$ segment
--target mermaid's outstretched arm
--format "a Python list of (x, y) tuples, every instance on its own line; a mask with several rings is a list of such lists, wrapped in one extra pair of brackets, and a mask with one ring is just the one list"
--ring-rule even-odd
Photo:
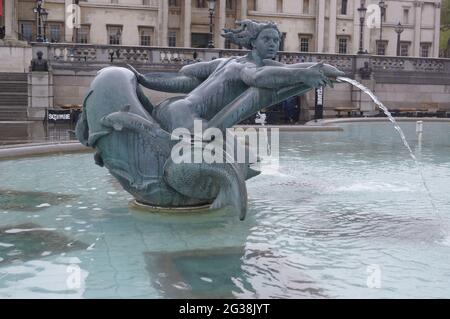
[(202, 81), (200, 79), (183, 75), (171, 73), (155, 72), (144, 75), (140, 73), (135, 69), (129, 65), (128, 66), (133, 73), (135, 73), (138, 83), (147, 88), (153, 90), (174, 93), (188, 93), (201, 84)]
[(189, 93), (203, 82), (218, 66), (224, 59), (217, 59), (209, 62), (200, 62), (184, 66), (178, 73), (174, 73), (154, 72), (143, 75), (130, 65), (128, 66), (132, 72), (136, 75), (138, 83), (149, 89), (166, 92), (175, 93)]
[[(216, 127), (224, 131), (226, 128), (234, 125), (254, 114), (264, 108), (271, 106), (284, 100), (290, 97), (303, 94), (315, 87), (321, 86), (327, 84), (332, 86), (332, 81), (338, 76), (342, 76), (344, 73), (333, 66), (321, 63), (303, 63), (286, 65), (272, 60), (264, 60), (266, 66), (258, 68), (244, 68), (241, 74), (244, 81), (250, 88), (217, 113), (208, 123), (208, 127)], [(314, 78), (312, 82), (307, 78), (312, 74)], [(318, 71), (322, 76), (317, 75)]]
[(323, 63), (318, 63), (314, 65), (306, 68), (289, 68), (284, 65), (282, 66), (276, 66), (268, 65), (260, 67), (244, 67), (241, 72), (241, 77), (245, 84), (251, 87), (270, 89), (280, 89), (284, 87), (303, 83), (308, 85), (313, 88), (331, 84), (331, 80), (323, 73)]

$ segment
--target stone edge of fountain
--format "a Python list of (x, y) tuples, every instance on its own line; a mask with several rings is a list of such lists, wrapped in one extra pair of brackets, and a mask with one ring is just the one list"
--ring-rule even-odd
[[(249, 128), (262, 129), (260, 128), (271, 129), (279, 129), (279, 131), (286, 132), (322, 132), (339, 131), (343, 131), (343, 128), (336, 126), (327, 125), (329, 126), (313, 125), (263, 125), (265, 126), (259, 125), (237, 125), (232, 128), (242, 128), (244, 129)], [(313, 122), (315, 121), (310, 121)]]
[[(370, 117), (363, 118), (333, 118), (317, 120), (312, 120), (306, 123), (305, 126), (314, 127), (336, 127), (330, 125), (334, 124), (348, 123), (367, 122), (384, 122), (389, 123), (389, 119), (386, 117), (378, 117), (374, 118)], [(415, 122), (419, 121), (428, 122), (448, 122), (450, 125), (450, 118), (439, 118), (417, 117), (397, 117), (394, 119), (398, 122)]]
[(0, 147), (0, 160), (34, 156), (47, 155), (63, 153), (93, 152), (93, 149), (87, 147), (76, 141), (65, 141), (67, 142), (49, 143), (39, 143), (23, 144), (9, 145)]
[[(77, 141), (64, 141), (62, 142), (47, 142), (37, 143), (15, 144), (0, 146), (0, 160), (7, 159), (43, 155), (77, 152), (92, 152), (95, 150), (84, 146)], [(325, 131), (323, 132), (336, 131), (343, 131), (342, 127), (327, 125), (328, 126), (290, 125), (236, 125), (235, 128), (252, 128), (259, 129), (263, 128), (268, 129), (277, 129), (284, 132), (318, 132)]]

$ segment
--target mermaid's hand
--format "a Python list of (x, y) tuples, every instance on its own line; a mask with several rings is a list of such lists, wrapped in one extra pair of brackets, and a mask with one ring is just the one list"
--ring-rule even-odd
[(302, 70), (304, 74), (303, 73), (304, 78), (303, 82), (312, 88), (319, 88), (319, 87), (328, 85), (331, 87), (333, 87), (331, 80), (325, 75), (323, 70), (324, 66), (324, 62), (319, 62), (312, 66)]
[(140, 83), (145, 79), (144, 75), (138, 72), (135, 68), (128, 64), (127, 63), (128, 68), (134, 73), (137, 79), (138, 83)]

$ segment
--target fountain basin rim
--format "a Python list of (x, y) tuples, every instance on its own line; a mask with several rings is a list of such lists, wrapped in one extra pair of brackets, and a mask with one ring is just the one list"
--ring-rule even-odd
[(343, 127), (335, 126), (327, 125), (329, 126), (311, 125), (263, 125), (265, 126), (259, 125), (236, 125), (232, 128), (242, 128), (244, 129), (249, 128), (262, 129), (260, 128), (271, 129), (278, 129), (279, 131), (300, 132), (322, 132), (339, 131), (343, 131)]
[[(329, 127), (333, 124), (348, 123), (356, 123), (379, 122), (383, 122), (390, 123), (388, 117), (368, 117), (364, 118), (334, 118), (322, 119), (317, 121), (313, 120), (306, 123), (305, 126), (316, 127)], [(419, 121), (428, 122), (446, 122), (450, 124), (450, 118), (441, 118), (419, 117), (395, 117), (396, 122), (415, 122)], [(335, 127), (334, 125), (330, 127)]]
[(55, 154), (66, 153), (93, 152), (93, 149), (87, 147), (76, 141), (64, 141), (66, 142), (50, 143), (37, 143), (14, 145), (9, 145), (0, 147), (0, 160), (7, 159), (27, 157), (34, 156), (39, 156)]
[(130, 201), (130, 206), (140, 211), (152, 213), (198, 213), (209, 212), (210, 210), (211, 203), (196, 206), (174, 207), (166, 207), (158, 206), (142, 203), (135, 199)]
[[(93, 152), (94, 150), (83, 145), (77, 141), (65, 141), (61, 142), (52, 142), (19, 144), (15, 144), (0, 146), (0, 160), (5, 159), (19, 158), (33, 156), (49, 155), (53, 154), (64, 153)], [(318, 126), (296, 125), (237, 125), (233, 128), (241, 128), (245, 129), (250, 128), (261, 129), (259, 128), (270, 129), (277, 129), (281, 131), (310, 132), (318, 132), (343, 131), (342, 127), (334, 126)]]

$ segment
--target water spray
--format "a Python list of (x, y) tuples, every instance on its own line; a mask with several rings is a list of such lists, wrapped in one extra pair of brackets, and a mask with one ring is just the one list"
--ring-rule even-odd
[[(434, 212), (441, 222), (443, 221), (442, 217), (439, 212), (435, 204), (430, 191), (423, 175), (422, 169), (420, 163), (417, 159), (412, 150), (402, 130), (386, 106), (375, 96), (373, 92), (363, 85), (357, 81), (349, 78), (343, 77), (337, 77), (337, 82), (345, 82), (353, 85), (358, 88), (371, 97), (374, 102), (385, 114), (392, 123), (394, 127), (398, 132), (404, 144), (409, 151), (411, 157), (414, 161), (419, 172), (424, 188), (432, 206)], [(421, 148), (421, 141), (423, 130), (423, 121), (416, 121), (416, 132), (418, 136), (419, 140), (419, 144)], [(448, 237), (449, 233), (446, 229), (443, 229), (444, 234)]]

